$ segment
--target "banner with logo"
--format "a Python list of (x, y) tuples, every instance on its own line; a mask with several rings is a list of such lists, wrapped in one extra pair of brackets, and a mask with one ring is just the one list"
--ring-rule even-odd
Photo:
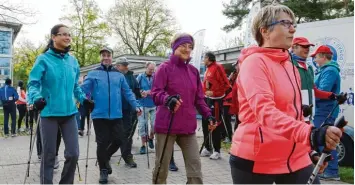
[(200, 70), (200, 66), (202, 61), (203, 55), (204, 44), (205, 32), (207, 30), (203, 29), (201, 30), (200, 30), (193, 35), (194, 41), (194, 49), (192, 53), (192, 55), (191, 64), (198, 69), (199, 72)]

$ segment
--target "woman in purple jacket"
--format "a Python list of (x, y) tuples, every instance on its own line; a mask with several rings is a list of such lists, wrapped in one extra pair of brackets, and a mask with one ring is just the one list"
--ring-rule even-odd
[[(184, 158), (188, 184), (202, 184), (201, 164), (199, 155), (197, 139), (195, 134), (197, 126), (196, 113), (195, 109), (196, 107), (202, 116), (208, 119), (212, 125), (216, 121), (211, 115), (211, 111), (205, 103), (199, 72), (194, 66), (189, 64), (191, 52), (194, 46), (194, 40), (192, 36), (188, 34), (179, 34), (174, 37), (171, 45), (173, 52), (169, 60), (161, 64), (155, 74), (153, 85), (151, 92), (153, 100), (157, 108), (155, 123), (154, 127), (156, 136), (156, 154), (155, 167), (153, 171), (153, 184), (166, 184), (168, 172), (168, 167), (172, 154), (173, 146), (176, 140), (182, 151)], [(170, 132), (168, 133), (170, 118), (174, 113)], [(164, 148), (164, 142), (167, 137), (167, 146)], [(163, 149), (165, 149), (164, 155), (162, 157)], [(163, 159), (160, 165), (161, 156)]]

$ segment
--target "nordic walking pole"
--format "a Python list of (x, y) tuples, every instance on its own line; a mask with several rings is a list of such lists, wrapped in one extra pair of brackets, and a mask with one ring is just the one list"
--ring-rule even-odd
[(87, 177), (88, 163), (89, 147), (90, 140), (91, 130), (91, 125), (92, 119), (89, 118), (88, 131), (88, 135), (87, 150), (86, 162), (85, 169), (86, 167), (85, 172), (85, 184), (87, 184)]
[(223, 109), (222, 111), (222, 116), (221, 114), (222, 122), (223, 122), (227, 137), (230, 138), (232, 137), (230, 136), (228, 131), (227, 128), (226, 123), (224, 118), (225, 114)]
[[(172, 109), (171, 112), (171, 117), (169, 122), (168, 129), (164, 143), (161, 157), (160, 158), (159, 164), (157, 172), (155, 179), (155, 183), (153, 184), (157, 184), (158, 179), (160, 170), (164, 156), (167, 143), (170, 133), (175, 113), (174, 113)], [(179, 101), (180, 99), (180, 95), (176, 95), (177, 100)]]
[(34, 134), (33, 133), (33, 123), (32, 125), (30, 129), (31, 129), (30, 132), (31, 132), (30, 145), (29, 155), (27, 165), (26, 176), (25, 174), (24, 184), (26, 183), (27, 177), (29, 177), (30, 166), (31, 158), (33, 150), (34, 143), (36, 139), (36, 138), (35, 136), (32, 140), (33, 135), (36, 136), (37, 134), (37, 127), (39, 127), (40, 121), (40, 114), (37, 119), (37, 123), (36, 128)]
[(157, 184), (158, 179), (160, 170), (162, 163), (162, 161), (164, 157), (166, 147), (168, 139), (170, 133), (171, 127), (173, 120), (175, 114), (172, 111), (170, 121), (167, 134), (165, 139), (163, 147), (162, 154), (160, 158), (159, 164), (157, 172), (155, 179), (155, 183), (153, 184)]
[[(330, 153), (330, 151), (328, 151), (325, 149), (323, 149), (323, 151), (317, 163), (317, 164), (314, 169), (307, 183), (307, 185), (313, 184), (314, 181), (316, 177), (317, 176), (320, 169), (320, 167), (324, 162), (324, 161)], [(342, 116), (336, 120), (334, 124), (336, 127), (341, 129), (342, 128), (347, 124), (347, 122), (344, 117), (345, 116)]]
[[(148, 139), (148, 120), (145, 125), (146, 137), (146, 142), (145, 140), (146, 145), (147, 159), (147, 164), (149, 170), (150, 167), (149, 158), (149, 154)], [(144, 120), (146, 119), (145, 116), (145, 110), (143, 106), (143, 114)]]
[[(128, 138), (128, 142), (131, 138), (132, 139), (133, 136), (135, 132), (137, 126), (138, 120), (138, 118), (137, 118), (134, 123), (133, 126), (133, 128)], [(122, 155), (121, 155), (119, 160), (117, 164), (118, 165), (120, 165), (120, 162), (122, 158)]]
[(77, 166), (79, 178), (79, 181), (82, 181), (80, 170), (78, 163), (77, 161)]

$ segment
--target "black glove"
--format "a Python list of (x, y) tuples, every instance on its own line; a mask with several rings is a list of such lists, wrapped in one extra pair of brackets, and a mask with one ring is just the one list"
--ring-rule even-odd
[(318, 128), (313, 127), (311, 131), (311, 132), (310, 138), (311, 148), (316, 151), (319, 152), (319, 148), (320, 146), (324, 146), (326, 145), (325, 142), (326, 132), (328, 128), (329, 125), (325, 125), (325, 126)]
[(90, 112), (94, 109), (95, 105), (93, 101), (88, 99), (84, 99), (83, 104), (86, 110), (88, 110)]
[(317, 157), (320, 157), (319, 153), (313, 150), (310, 154), (311, 162), (312, 160), (313, 164), (317, 164), (318, 160), (314, 159)]
[(165, 104), (165, 107), (166, 105), (169, 109), (169, 110), (173, 111), (177, 103), (180, 99), (180, 96), (179, 95), (175, 95), (173, 96), (169, 96)]
[(37, 99), (34, 103), (34, 110), (35, 108), (38, 112), (39, 111), (43, 110), (46, 105), (46, 102), (44, 98), (39, 98), (41, 99)]
[(329, 98), (329, 99), (333, 100), (337, 100), (339, 105), (344, 104), (347, 99), (347, 93), (342, 93), (337, 95), (337, 94), (332, 93), (331, 97), (330, 95)]
[(312, 109), (313, 105), (311, 104), (312, 105), (307, 106), (309, 105), (302, 105), (303, 116), (306, 117), (310, 116), (312, 113)]
[[(315, 165), (317, 164), (319, 159), (320, 155), (318, 152), (314, 151), (313, 150), (310, 154), (310, 157), (313, 164)], [(333, 160), (332, 156), (330, 153), (329, 156), (328, 154), (324, 160), (324, 162), (327, 162)], [(316, 159), (317, 157), (318, 159)]]

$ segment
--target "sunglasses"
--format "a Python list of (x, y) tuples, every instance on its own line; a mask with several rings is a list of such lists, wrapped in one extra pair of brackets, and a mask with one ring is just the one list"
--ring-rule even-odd
[(305, 49), (307, 49), (311, 47), (310, 45), (298, 45)]

